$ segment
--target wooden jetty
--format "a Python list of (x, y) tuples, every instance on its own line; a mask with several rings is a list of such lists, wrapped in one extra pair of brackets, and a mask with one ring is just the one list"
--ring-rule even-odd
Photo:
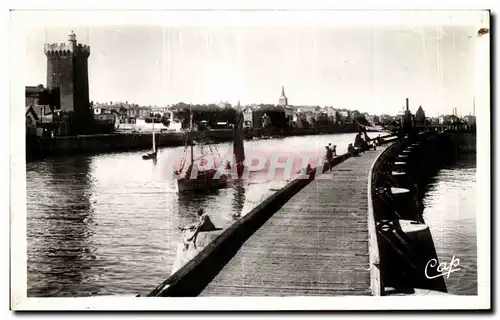
[(318, 177), (292, 198), (246, 241), (241, 248), (204, 290), (199, 296), (304, 296), (371, 295), (368, 212), (368, 182), (370, 169), (373, 163), (385, 147), (379, 147), (373, 150), (362, 153), (359, 157), (350, 158)]

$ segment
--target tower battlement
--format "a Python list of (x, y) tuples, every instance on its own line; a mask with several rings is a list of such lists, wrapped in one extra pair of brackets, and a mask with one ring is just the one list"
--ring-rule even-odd
[(44, 45), (44, 53), (48, 56), (59, 56), (70, 55), (74, 53), (77, 54), (85, 54), (90, 55), (90, 46), (86, 45), (80, 44), (74, 47), (72, 43), (52, 43)]

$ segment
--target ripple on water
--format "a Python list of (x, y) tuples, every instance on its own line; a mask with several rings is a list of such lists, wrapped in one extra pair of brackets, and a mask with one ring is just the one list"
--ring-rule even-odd
[(424, 199), (424, 219), (429, 226), (432, 234), (437, 255), (440, 262), (450, 262), (454, 255), (460, 259), (460, 270), (451, 274), (445, 281), (449, 292), (453, 294), (466, 295), (477, 295), (477, 254), (476, 221), (476, 207), (475, 192), (476, 188), (475, 177), (476, 173), (475, 164), (475, 159), (459, 159), (456, 165), (439, 171), (436, 177), (431, 184)]

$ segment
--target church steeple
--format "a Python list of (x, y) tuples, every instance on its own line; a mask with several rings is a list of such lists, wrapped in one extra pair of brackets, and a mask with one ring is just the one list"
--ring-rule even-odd
[(282, 86), (281, 97), (280, 95), (279, 101), (279, 105), (282, 106), (286, 106), (288, 105), (288, 101), (286, 95), (285, 97), (284, 86)]

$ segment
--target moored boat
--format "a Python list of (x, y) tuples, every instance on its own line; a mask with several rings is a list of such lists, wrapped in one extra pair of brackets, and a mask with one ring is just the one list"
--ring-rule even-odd
[[(177, 192), (202, 191), (225, 187), (227, 184), (228, 177), (226, 173), (219, 173), (217, 169), (213, 168), (205, 169), (198, 165), (194, 158), (194, 141), (189, 141), (190, 153), (190, 163), (186, 170), (182, 171), (186, 162), (186, 159), (183, 160), (179, 173), (181, 177), (177, 179)], [(202, 155), (197, 159), (200, 162), (204, 161), (206, 156), (212, 157), (214, 168), (220, 155), (214, 156), (214, 151), (209, 144), (207, 149), (204, 142), (200, 141), (199, 145)], [(193, 123), (193, 117), (191, 113), (190, 126), (190, 131), (192, 134)], [(203, 152), (208, 149), (210, 155)], [(186, 142), (186, 148), (189, 146)]]
[(155, 133), (154, 126), (154, 122), (153, 120), (152, 135), (152, 150), (143, 155), (142, 154), (142, 159), (146, 160), (151, 159), (156, 159), (157, 155), (157, 149), (155, 141)]
[(220, 174), (220, 176), (217, 176), (217, 170), (213, 169), (207, 170), (202, 170), (198, 171), (195, 178), (191, 178), (192, 165), (188, 169), (184, 177), (177, 180), (178, 188), (178, 192), (195, 191), (199, 191), (225, 187), (228, 183), (227, 174)]

